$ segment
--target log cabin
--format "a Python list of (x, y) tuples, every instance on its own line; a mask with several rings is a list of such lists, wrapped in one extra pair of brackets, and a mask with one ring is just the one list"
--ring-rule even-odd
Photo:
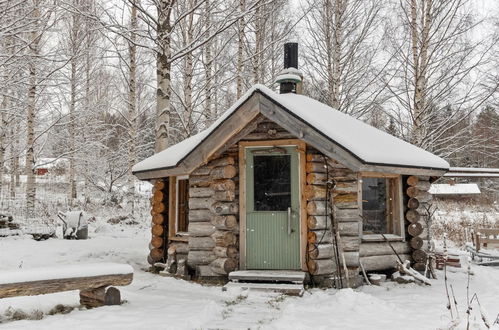
[(432, 198), (428, 192), (431, 180), (441, 177), (450, 167), (442, 158), (386, 133), (302, 94), (302, 75), (298, 69), (297, 44), (285, 44), (284, 71), (278, 76), (279, 94), (262, 85), (254, 85), (210, 127), (140, 162), (133, 167), (133, 174), (141, 180), (149, 180), (154, 183), (151, 205), (152, 222), (149, 263), (182, 264), (194, 278), (227, 280), (234, 271), (251, 271), (254, 279), (265, 278), (266, 271), (291, 271), (304, 273), (314, 283), (327, 286), (338, 284), (338, 279), (353, 286), (357, 283), (362, 269), (367, 272), (394, 268), (398, 257), (411, 260), (416, 268), (424, 266), (425, 250), (430, 245), (426, 210)]

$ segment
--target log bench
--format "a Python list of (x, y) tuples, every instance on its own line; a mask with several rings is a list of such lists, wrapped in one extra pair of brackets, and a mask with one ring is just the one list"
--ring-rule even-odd
[(98, 263), (92, 264), (71, 265), (39, 268), (22, 269), (7, 271), (0, 271), (0, 299), (4, 298), (20, 296), (27, 296), (47, 294), (65, 291), (80, 290), (80, 303), (88, 308), (104, 306), (105, 305), (117, 305), (121, 304), (121, 298), (120, 291), (113, 286), (120, 286), (129, 285), (133, 279), (133, 269), (130, 265), (113, 263)]

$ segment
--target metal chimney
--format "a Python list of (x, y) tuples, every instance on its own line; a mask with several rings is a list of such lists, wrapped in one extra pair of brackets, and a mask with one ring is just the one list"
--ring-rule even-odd
[(302, 73), (298, 69), (298, 43), (284, 43), (284, 69), (279, 75), (276, 79), (276, 81), (280, 86), (280, 94), (290, 93), (294, 93), (301, 94), (302, 81), (303, 77)]

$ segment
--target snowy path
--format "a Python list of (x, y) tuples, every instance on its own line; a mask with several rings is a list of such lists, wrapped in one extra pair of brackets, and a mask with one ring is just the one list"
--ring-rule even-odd
[[(134, 227), (109, 226), (87, 241), (70, 241), (55, 239), (39, 242), (26, 238), (9, 238), (0, 240), (0, 270), (18, 268), (21, 263), (23, 268), (62, 265), (83, 262), (118, 262), (131, 264), (135, 270), (134, 283), (121, 289), (123, 297), (128, 302), (121, 306), (111, 306), (88, 310), (74, 310), (68, 314), (45, 315), (42, 320), (9, 321), (0, 324), (0, 329), (120, 329), (317, 329), (435, 329), (443, 326), (449, 322), (443, 280), (435, 281), (432, 287), (422, 287), (414, 284), (402, 285), (387, 283), (382, 287), (366, 287), (356, 290), (310, 290), (302, 297), (285, 297), (270, 293), (233, 291), (223, 292), (219, 286), (206, 286), (151, 274), (146, 271), (145, 257), (147, 253), (148, 229)], [(27, 313), (39, 310), (46, 313), (59, 303), (75, 307), (79, 305), (77, 292), (65, 292), (41, 296), (0, 299), (0, 319), (5, 317), (7, 310), (19, 309)], [(471, 294), (477, 292), (481, 302), (494, 320), (499, 311), (499, 269), (475, 267), (471, 283)], [(463, 319), (466, 299), (466, 274), (461, 271), (456, 273), (449, 273), (449, 281), (453, 284)]]

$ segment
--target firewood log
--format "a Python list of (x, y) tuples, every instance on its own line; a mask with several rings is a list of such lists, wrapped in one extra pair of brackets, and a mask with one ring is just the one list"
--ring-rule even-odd
[(309, 215), (307, 219), (308, 228), (311, 230), (317, 230), (321, 229), (322, 230), (327, 228), (331, 228), (331, 221), (329, 216), (321, 215)]
[(421, 250), (414, 250), (412, 254), (413, 260), (418, 263), (425, 263), (426, 261), (427, 255), (425, 251)]
[(406, 213), (406, 218), (409, 222), (414, 223), (418, 222), (420, 220), (420, 216), (418, 212), (414, 210), (408, 210)]
[[(310, 215), (326, 215), (326, 208), (325, 210), (326, 205), (325, 201), (311, 201), (307, 203), (307, 213)], [(330, 203), (327, 204), (330, 206)]]
[(237, 262), (235, 259), (227, 258), (218, 258), (211, 263), (210, 264), (210, 268), (216, 273), (224, 275), (229, 273), (233, 271), (237, 268)]
[(319, 244), (332, 243), (333, 241), (333, 235), (331, 231), (332, 230), (319, 230), (317, 231), (309, 231), (307, 234), (307, 239), (309, 244)]
[(80, 290), (80, 304), (83, 305), (88, 308), (92, 308), (104, 306), (105, 304), (106, 288), (104, 287), (100, 287), (100, 288), (85, 290)]
[(157, 190), (164, 190), (166, 187), (165, 181), (161, 180), (156, 180), (154, 184), (154, 188)]
[(335, 255), (334, 245), (332, 244), (310, 244), (308, 245), (308, 249), (309, 257), (312, 259), (322, 259), (333, 258)]
[(165, 200), (165, 194), (160, 190), (156, 190), (153, 195), (153, 199), (154, 203), (158, 203), (163, 202), (164, 198)]

